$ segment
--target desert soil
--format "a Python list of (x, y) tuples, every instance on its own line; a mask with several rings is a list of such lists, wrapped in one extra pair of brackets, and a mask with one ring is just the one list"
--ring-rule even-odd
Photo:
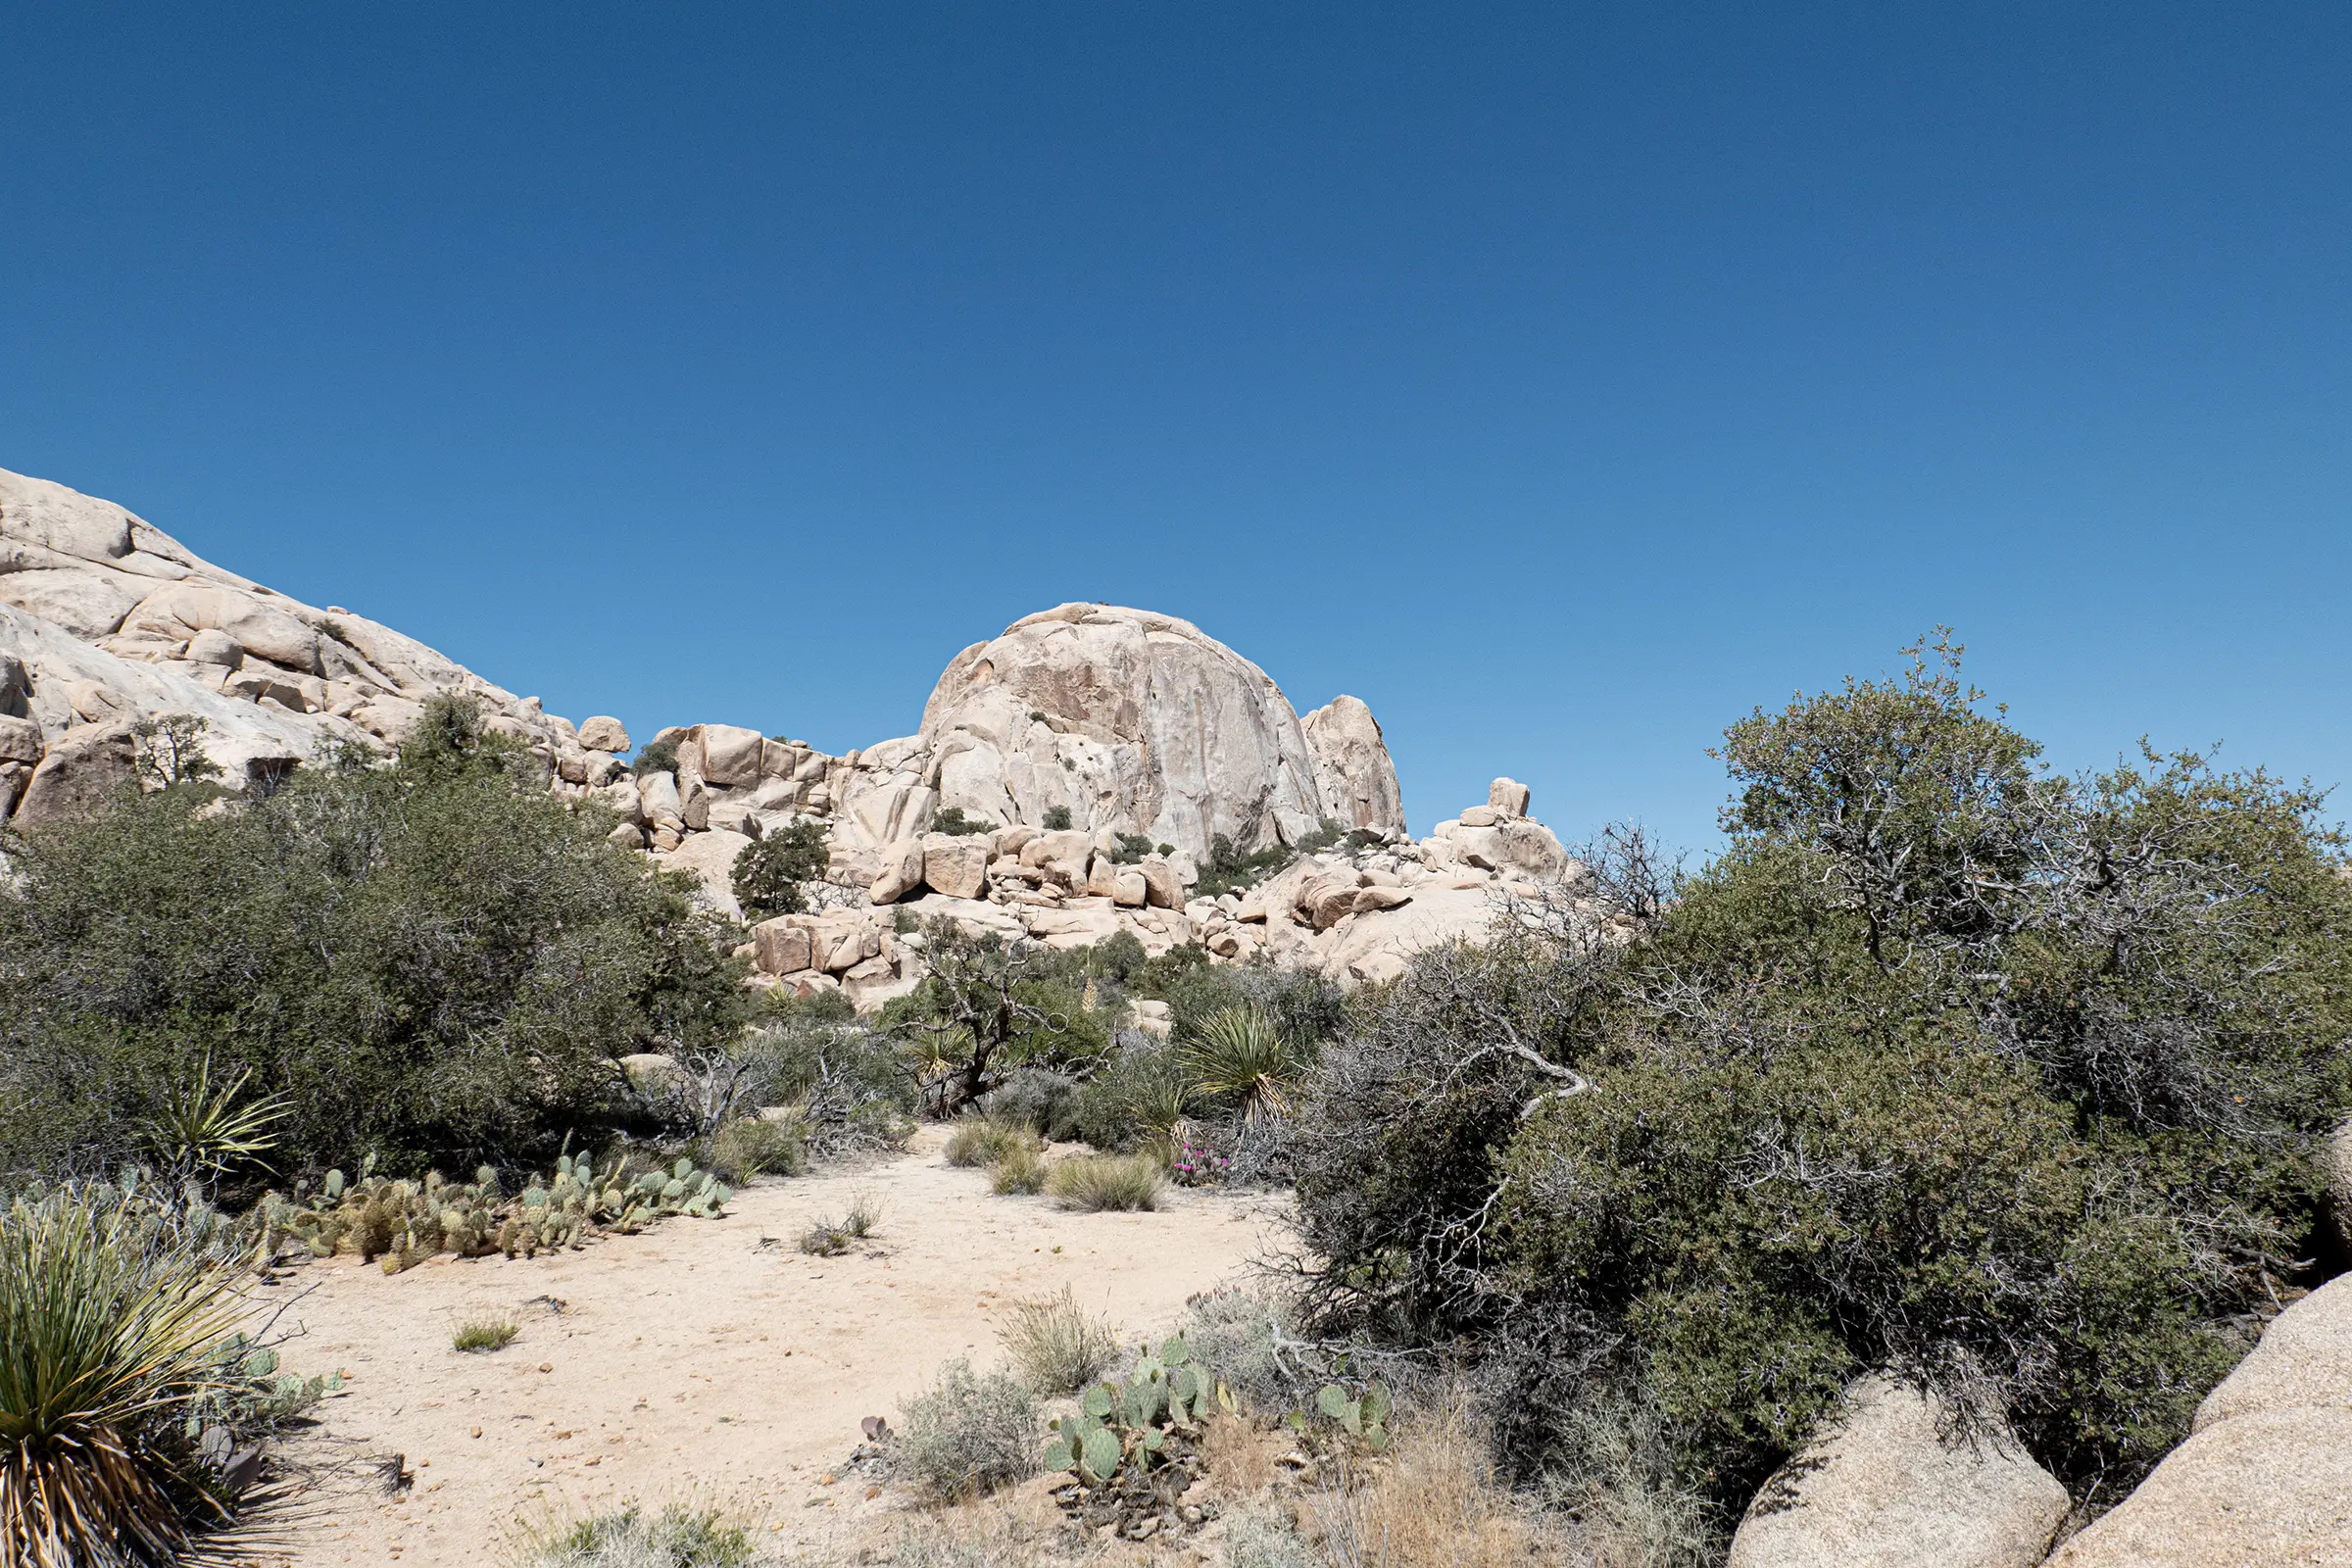
[[(343, 1373), (347, 1382), (282, 1454), (304, 1486), (276, 1524), (266, 1559), (308, 1568), (401, 1561), (407, 1568), (498, 1562), (519, 1528), (605, 1511), (629, 1501), (700, 1500), (730, 1507), (780, 1548), (839, 1541), (906, 1503), (895, 1488), (868, 1497), (868, 1477), (842, 1470), (866, 1415), (891, 1416), (953, 1356), (983, 1366), (1002, 1360), (994, 1324), (1007, 1302), (1071, 1287), (1081, 1304), (1120, 1325), (1125, 1339), (1167, 1329), (1193, 1295), (1241, 1280), (1283, 1240), (1277, 1200), (1262, 1194), (1169, 1188), (1158, 1212), (1089, 1214), (1058, 1211), (1046, 1199), (991, 1195), (985, 1173), (946, 1165), (940, 1130), (926, 1127), (904, 1154), (746, 1188), (718, 1220), (671, 1219), (647, 1232), (531, 1260), (437, 1258), (395, 1277), (344, 1257), (296, 1269), (264, 1295), (278, 1308), (287, 1370)], [(813, 1219), (838, 1217), (859, 1194), (881, 1204), (874, 1239), (844, 1256), (808, 1257), (793, 1242)], [(495, 1353), (457, 1353), (450, 1343), (459, 1321), (503, 1318), (521, 1327), (514, 1344)], [(398, 1454), (415, 1484), (388, 1496), (377, 1468)]]

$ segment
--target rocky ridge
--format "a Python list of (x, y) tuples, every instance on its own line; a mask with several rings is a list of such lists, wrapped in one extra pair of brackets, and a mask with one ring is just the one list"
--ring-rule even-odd
[[(712, 906), (740, 915), (729, 872), (743, 848), (776, 829), (809, 818), (824, 823), (831, 856), (814, 911), (762, 924), (745, 945), (764, 984), (847, 988), (867, 1003), (914, 984), (921, 946), (899, 935), (910, 914), (1069, 947), (1131, 931), (1152, 952), (1199, 940), (1219, 959), (1314, 963), (1347, 983), (1391, 976), (1416, 948), (1482, 929), (1508, 901), (1570, 897), (1581, 869), (1530, 811), (1526, 787), (1498, 779), (1487, 799), (1412, 841), (1385, 738), (1368, 706), (1347, 695), (1301, 717), (1264, 670), (1181, 618), (1109, 605), (1067, 604), (1027, 616), (955, 657), (929, 696), (917, 733), (836, 756), (736, 724), (703, 723), (659, 732), (670, 766), (631, 768), (629, 734), (608, 715), (572, 724), (388, 627), (338, 607), (313, 608), (214, 564), (120, 505), (0, 469), (0, 817), (31, 829), (139, 778), (140, 722), (182, 713), (204, 719), (203, 745), (232, 790), (273, 779), (339, 744), (380, 748), (402, 739), (435, 694), (471, 695), (491, 728), (524, 742), (543, 761), (552, 792), (612, 808), (615, 840), (698, 876)], [(1202, 897), (1203, 866), (1278, 848), (1307, 851), (1261, 886)], [(979, 833), (933, 830), (978, 820)]]

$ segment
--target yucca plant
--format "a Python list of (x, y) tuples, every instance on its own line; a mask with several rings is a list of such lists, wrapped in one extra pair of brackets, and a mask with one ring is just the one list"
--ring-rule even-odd
[(251, 1068), (241, 1069), (216, 1090), (213, 1063), (208, 1055), (191, 1080), (169, 1091), (159, 1111), (141, 1128), (146, 1142), (162, 1167), (176, 1180), (216, 1177), (244, 1160), (260, 1157), (276, 1144), (271, 1127), (289, 1114), (291, 1107), (282, 1097), (269, 1097), (241, 1106), (237, 1101), (251, 1077)]
[(196, 1533), (229, 1518), (221, 1485), (199, 1451), (196, 1415), (226, 1400), (234, 1374), (218, 1350), (242, 1312), (233, 1263), (198, 1250), (136, 1193), (70, 1186), (37, 1198), (19, 1198), (0, 1210), (0, 1562), (45, 1568), (150, 1568), (178, 1560)]
[(1205, 1019), (1183, 1049), (1183, 1058), (1203, 1094), (1238, 1097), (1248, 1120), (1267, 1112), (1281, 1116), (1287, 1109), (1288, 1098), (1303, 1066), (1299, 1054), (1269, 1015), (1253, 1004), (1224, 1008)]

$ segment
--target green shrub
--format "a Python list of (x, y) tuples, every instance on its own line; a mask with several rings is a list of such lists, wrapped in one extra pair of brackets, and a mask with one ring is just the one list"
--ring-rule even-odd
[(2069, 779), (2034, 766), (2035, 748), (1957, 681), (1955, 649), (1892, 681), (1863, 682), (1733, 726), (1724, 752), (1738, 785), (1725, 855), (1679, 885), (1624, 834), (1598, 880), (1635, 941), (1604, 940), (1586, 922), (1499, 926), (1483, 949), (1434, 949), (1349, 1017), (1292, 1119), (1304, 1244), (1327, 1262), (1313, 1302), (1323, 1326), (1480, 1352), (1505, 1450), (1534, 1465), (1583, 1442), (1568, 1411), (1647, 1411), (1659, 1454), (1645, 1495), (1701, 1500), (1727, 1525), (1856, 1372), (1886, 1367), (1977, 1417), (2007, 1420), (2040, 1461), (2094, 1506), (2129, 1487), (2183, 1434), (2197, 1401), (2247, 1348), (2242, 1328), (2309, 1271), (2320, 1140), (2352, 1101), (2352, 897), (2314, 794), (2181, 756)]
[(716, 1510), (672, 1503), (650, 1516), (633, 1502), (621, 1510), (526, 1534), (518, 1568), (748, 1568), (759, 1560), (750, 1532)]
[(1043, 1068), (1019, 1068), (1005, 1075), (1000, 1086), (987, 1097), (983, 1109), (991, 1121), (1035, 1128), (1049, 1138), (1066, 1140), (1075, 1136), (1068, 1118), (1069, 1108), (1080, 1083), (1068, 1074)]
[(1054, 806), (1047, 808), (1042, 815), (1042, 826), (1047, 831), (1068, 831), (1072, 825), (1072, 811), (1067, 806)]
[(1015, 1151), (1034, 1151), (1040, 1141), (1034, 1128), (974, 1116), (960, 1120), (945, 1145), (945, 1158), (951, 1166), (970, 1168), (992, 1165)]
[(970, 836), (994, 831), (997, 824), (981, 818), (967, 816), (957, 806), (941, 807), (934, 812), (929, 831), (954, 836)]
[(912, 1116), (919, 1104), (907, 1064), (893, 1042), (857, 1022), (852, 1004), (837, 996), (821, 994), (804, 1001), (769, 1003), (770, 1018), (726, 1048), (743, 1072), (736, 1102), (747, 1106), (801, 1106), (808, 1154), (829, 1158), (853, 1152), (902, 1148), (913, 1130)]
[(1086, 995), (1083, 958), (1025, 942), (1007, 943), (993, 933), (976, 937), (942, 917), (925, 928), (923, 953), (929, 973), (912, 994), (892, 1001), (882, 1012), (882, 1027), (900, 1042), (916, 1074), (925, 1101), (937, 1115), (951, 1115), (984, 1101), (1016, 1070), (1027, 1067), (1086, 1069), (1101, 1058), (1110, 1046), (1110, 1019)]
[(118, 800), (93, 818), (51, 824), (27, 838), (0, 891), (0, 1170), (119, 1159), (209, 1065), (217, 1085), (247, 1075), (238, 1107), (280, 1106), (271, 1158), (299, 1170), (373, 1147), (387, 1171), (547, 1158), (567, 1133), (624, 1113), (614, 1055), (657, 1048), (687, 1054), (732, 1037), (750, 1009), (739, 963), (723, 954), (719, 927), (696, 912), (684, 882), (605, 842), (605, 817), (550, 797), (507, 738), (482, 732), (468, 704), (436, 702), (395, 768), (301, 769), (276, 793), (215, 811), (183, 789)]
[(1042, 1397), (1071, 1394), (1102, 1376), (1117, 1356), (1118, 1340), (1108, 1320), (1087, 1314), (1077, 1303), (1067, 1284), (1057, 1295), (1014, 1301), (999, 1324), (998, 1335), (1020, 1377)]
[(1033, 1144), (1024, 1144), (1005, 1150), (990, 1167), (992, 1191), (1000, 1196), (1034, 1195), (1043, 1191), (1048, 1165), (1041, 1152)]
[(1041, 1444), (1041, 1413), (1037, 1397), (1019, 1378), (1004, 1370), (977, 1375), (966, 1360), (947, 1362), (933, 1388), (908, 1399), (902, 1407), (897, 1463), (906, 1475), (940, 1496), (960, 1497), (983, 1493), (1037, 1472)]
[(641, 778), (655, 772), (674, 772), (677, 766), (677, 749), (675, 740), (656, 740), (639, 749), (630, 765), (632, 775)]
[(1155, 1208), (1165, 1173), (1158, 1160), (1149, 1155), (1079, 1154), (1065, 1157), (1049, 1166), (1044, 1189), (1060, 1207), (1082, 1211), (1148, 1210)]
[(819, 820), (803, 819), (772, 830), (740, 851), (731, 868), (732, 884), (747, 921), (756, 922), (807, 909), (805, 884), (820, 879), (828, 864), (827, 826)]
[(771, 1119), (765, 1116), (745, 1117), (725, 1123), (710, 1139), (709, 1163), (727, 1182), (739, 1186), (760, 1174), (790, 1175), (806, 1166), (808, 1128), (805, 1114)]
[(229, 1521), (232, 1499), (220, 1475), (236, 1438), (211, 1419), (244, 1392), (220, 1349), (243, 1311), (232, 1264), (194, 1242), (165, 1211), (129, 1193), (69, 1186), (42, 1197), (14, 1199), (0, 1213), (0, 1559), (44, 1568), (124, 1561), (177, 1562), (201, 1531)]
[(453, 1338), (453, 1348), (459, 1352), (479, 1353), (500, 1350), (512, 1344), (519, 1333), (518, 1327), (511, 1321), (498, 1319), (473, 1319), (461, 1322)]

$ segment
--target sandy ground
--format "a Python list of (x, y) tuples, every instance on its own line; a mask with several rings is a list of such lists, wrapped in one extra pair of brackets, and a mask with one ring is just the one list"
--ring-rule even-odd
[[(393, 1278), (347, 1258), (297, 1269), (268, 1295), (305, 1293), (278, 1320), (288, 1371), (345, 1373), (348, 1389), (319, 1405), (318, 1426), (289, 1443), (284, 1457), (309, 1483), (273, 1532), (289, 1565), (496, 1563), (520, 1525), (678, 1497), (720, 1502), (750, 1517), (778, 1547), (834, 1540), (900, 1500), (849, 1476), (820, 1485), (858, 1443), (860, 1417), (890, 1415), (951, 1356), (1001, 1361), (991, 1317), (1007, 1301), (1071, 1286), (1079, 1301), (1134, 1335), (1167, 1328), (1192, 1295), (1237, 1279), (1282, 1237), (1275, 1198), (1216, 1189), (1169, 1190), (1159, 1212), (1065, 1214), (1041, 1198), (994, 1197), (982, 1172), (947, 1167), (933, 1127), (904, 1153), (858, 1168), (753, 1185), (715, 1221), (674, 1218), (648, 1232), (535, 1260), (439, 1258)], [(843, 1257), (810, 1258), (793, 1241), (813, 1218), (838, 1216), (859, 1193), (882, 1204), (874, 1240)], [(511, 1319), (522, 1332), (497, 1353), (461, 1354), (450, 1347), (456, 1323), (473, 1316)], [(416, 1484), (395, 1499), (374, 1481), (376, 1462), (404, 1455)]]

